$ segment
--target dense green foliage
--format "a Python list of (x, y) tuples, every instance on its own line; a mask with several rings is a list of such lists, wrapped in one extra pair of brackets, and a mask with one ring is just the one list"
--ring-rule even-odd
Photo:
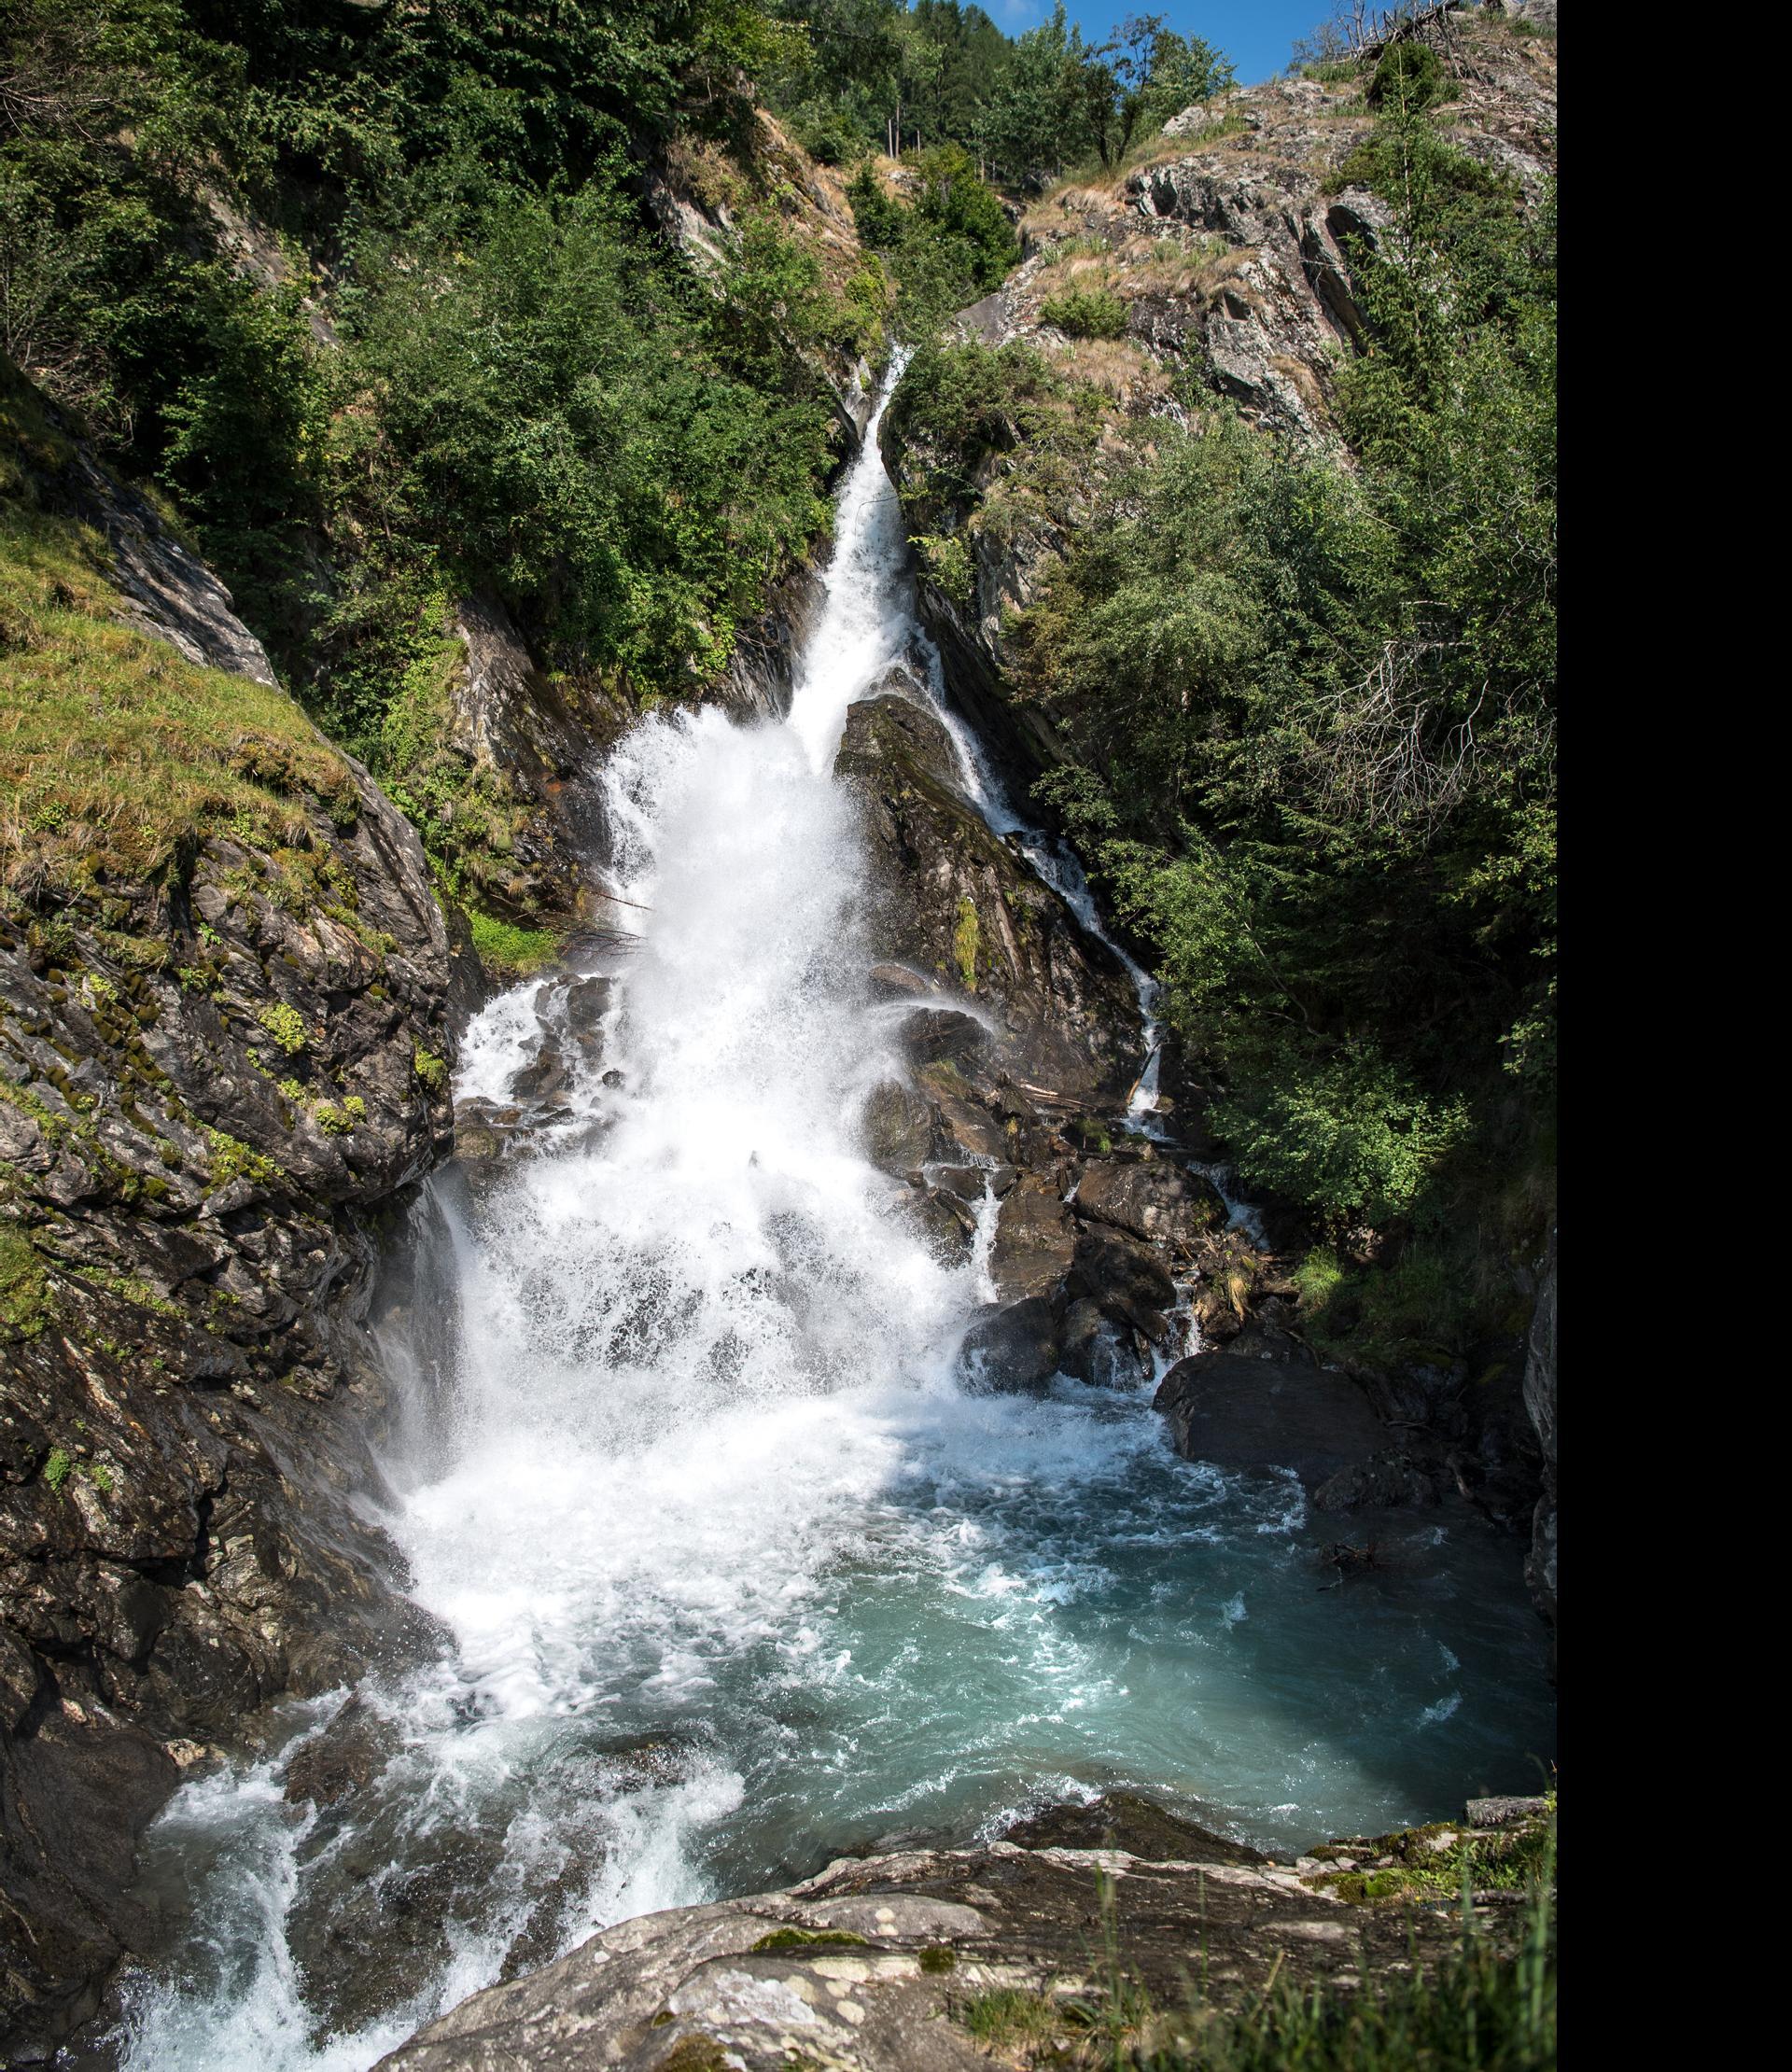
[(978, 6), (942, 0), (778, 0), (781, 14), (801, 31), (777, 47), (763, 75), (768, 91), (812, 152), (833, 163), (878, 148), (892, 156), (953, 144), (971, 153), (984, 175), (1010, 188), (1025, 187), (1086, 161), (1110, 165), (1172, 115), (1232, 83), (1231, 67), (1206, 41), (1171, 31), (1161, 15), (1130, 16), (1107, 42), (1091, 45), (1067, 19), (1061, 0), (1048, 21), (1010, 39)]
[[(1074, 532), (1039, 602), (1009, 628), (1020, 693), (1049, 710), (1070, 758), (1045, 787), (1163, 973), (1169, 1015), (1220, 1076), (1211, 1115), (1249, 1185), (1298, 1205), (1319, 1231), (1400, 1230), (1414, 1314), (1383, 1319), (1396, 1337), (1472, 1312), (1477, 1246), (1534, 1244), (1537, 1189), (1511, 1177), (1547, 1167), (1553, 1096), (1555, 540), (1554, 208), (1526, 213), (1512, 187), (1445, 141), (1427, 113), (1436, 84), (1423, 66), (1382, 64), (1377, 125), (1342, 176), (1374, 185), (1394, 212), (1378, 250), (1356, 255), (1374, 347), (1341, 374), (1337, 409), (1355, 466), (1284, 450), (1195, 392), (1189, 429), (1153, 424), (1150, 446), (1093, 501), (1046, 497), (1049, 517)], [(1024, 497), (1039, 478), (1042, 412), (1062, 451), (1076, 430), (1065, 389), (1015, 347), (928, 356), (895, 407), (898, 433), (935, 458), (942, 499), (962, 497), (983, 455), (1025, 454), (1001, 494)], [(976, 510), (981, 528), (1002, 523), (994, 492)]]
[(923, 153), (913, 162), (904, 198), (888, 193), (867, 160), (860, 168), (847, 189), (861, 243), (887, 257), (900, 287), (903, 319), (911, 332), (924, 336), (947, 315), (997, 287), (1020, 256), (1017, 240), (997, 196), (978, 175), (967, 152), (951, 144)]
[(680, 275), (633, 225), (613, 194), (591, 189), (562, 203), (509, 195), (465, 238), (428, 223), (405, 227), (402, 251), (365, 252), (357, 273), (370, 285), (343, 301), (348, 341), (342, 378), (357, 398), (338, 428), (334, 488), (367, 531), (411, 543), (412, 556), (463, 588), (484, 582), (566, 651), (669, 680), (688, 666), (701, 678), (727, 659), (735, 617), (757, 608), (765, 580), (812, 536), (826, 515), (815, 495), (828, 453), (826, 414), (799, 384), (757, 381), (756, 341), (734, 310)]
[[(815, 357), (858, 343), (877, 312), (847, 306), (752, 186), (749, 79), (783, 35), (749, 0), (456, 0), (422, 9), (325, 0), (21, 0), (0, 35), (0, 344), (131, 472), (159, 481), (299, 694), (413, 810), (456, 891), (468, 891), (459, 859), (503, 829), (439, 748), (444, 606), (470, 589), (497, 595), (553, 665), (611, 685), (696, 689), (726, 663), (739, 622), (824, 523), (833, 411)], [(734, 233), (705, 276), (648, 229), (638, 197), (639, 161), (676, 136), (708, 138), (748, 163)]]

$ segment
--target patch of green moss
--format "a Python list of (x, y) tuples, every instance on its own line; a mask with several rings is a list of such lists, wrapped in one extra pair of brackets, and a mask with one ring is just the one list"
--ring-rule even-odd
[(954, 953), (961, 982), (967, 990), (975, 990), (980, 945), (980, 920), (974, 902), (967, 895), (960, 898), (954, 935)]
[(448, 1075), (446, 1062), (419, 1043), (413, 1050), (413, 1069), (418, 1079), (431, 1092), (440, 1091), (445, 1086)]
[(923, 1949), (918, 1955), (919, 1967), (924, 1974), (932, 1975), (949, 1974), (955, 1970), (957, 1962), (956, 1952), (948, 1945), (934, 1945)]
[(483, 965), (496, 977), (521, 979), (553, 962), (559, 951), (559, 939), (552, 931), (532, 931), (506, 923), (486, 913), (469, 908), (466, 912), (476, 951)]
[(307, 1032), (302, 1018), (296, 1010), (285, 1002), (275, 1001), (263, 1006), (258, 1014), (258, 1021), (273, 1037), (281, 1049), (289, 1055), (295, 1055), (304, 1050), (307, 1043)]
[(22, 1229), (8, 1220), (0, 1220), (0, 1327), (25, 1339), (38, 1335), (49, 1321), (50, 1304), (47, 1278), (41, 1258)]
[(169, 1319), (183, 1319), (185, 1313), (178, 1305), (161, 1295), (146, 1281), (137, 1277), (121, 1274), (100, 1268), (83, 1268), (84, 1276), (132, 1306)]
[(214, 1187), (222, 1187), (237, 1178), (245, 1178), (260, 1185), (281, 1177), (281, 1169), (273, 1161), (225, 1131), (206, 1127), (205, 1132), (212, 1153), (210, 1175)]
[(768, 1933), (750, 1945), (751, 1953), (872, 1946), (864, 1937), (846, 1931), (827, 1930), (813, 1931), (788, 1925)]

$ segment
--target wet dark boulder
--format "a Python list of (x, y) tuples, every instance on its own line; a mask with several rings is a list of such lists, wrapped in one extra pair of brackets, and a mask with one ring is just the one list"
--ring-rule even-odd
[(962, 1369), (973, 1385), (998, 1393), (1031, 1393), (1043, 1389), (1058, 1367), (1060, 1337), (1053, 1303), (1041, 1295), (1004, 1305), (989, 1306), (978, 1314), (966, 1333), (960, 1354)]
[(974, 1238), (974, 1217), (969, 1206), (948, 1191), (917, 1183), (911, 1185), (900, 1203), (902, 1218), (943, 1265), (952, 1267), (961, 1266), (970, 1255)]
[(1341, 1469), (1325, 1479), (1313, 1491), (1311, 1500), (1315, 1511), (1349, 1513), (1361, 1509), (1433, 1508), (1441, 1501), (1437, 1478), (1407, 1451), (1390, 1449)]
[(1085, 931), (1061, 898), (1037, 878), (1024, 859), (993, 833), (959, 786), (958, 761), (948, 734), (933, 711), (905, 697), (883, 696), (852, 706), (834, 768), (861, 806), (873, 891), (868, 926), (875, 952), (886, 963), (931, 974), (937, 986), (971, 997), (990, 1023), (995, 1065), (1029, 1091), (1073, 1103), (1096, 1098), (1120, 1101), (1143, 1061), (1136, 999), (1124, 968), (1109, 949)]
[(965, 1165), (938, 1166), (931, 1170), (934, 1183), (969, 1205), (975, 1206), (990, 1195), (1000, 1201), (1014, 1185), (1019, 1177), (1016, 1168), (1005, 1163), (991, 1166)]
[(1186, 1458), (1237, 1470), (1293, 1470), (1310, 1491), (1386, 1445), (1388, 1435), (1361, 1388), (1345, 1374), (1314, 1366), (1243, 1357), (1225, 1352), (1203, 1352), (1179, 1362), (1163, 1379), (1154, 1405), (1168, 1420), (1175, 1449)]
[(1076, 1229), (1050, 1175), (1027, 1171), (1002, 1199), (990, 1256), (990, 1273), (1000, 1295), (1011, 1301), (1032, 1295), (1058, 1297), (1076, 1253)]
[(385, 1770), (400, 1740), (396, 1727), (357, 1694), (349, 1699), (318, 1733), (301, 1743), (287, 1761), (284, 1797), (290, 1804), (309, 1803), (320, 1809), (330, 1808), (371, 1786)]
[(866, 981), (871, 997), (877, 1001), (903, 1001), (925, 998), (933, 992), (932, 983), (925, 976), (903, 964), (884, 962), (871, 966)]
[(1201, 1238), (1225, 1221), (1225, 1209), (1211, 1184), (1164, 1156), (1150, 1155), (1139, 1157), (1091, 1160), (1083, 1167), (1072, 1205), (1078, 1217), (1109, 1225), (1139, 1239), (1163, 1244), (1181, 1253), (1191, 1253)]
[(1129, 1326), (1155, 1344), (1163, 1342), (1169, 1335), (1168, 1315), (1177, 1301), (1174, 1283), (1160, 1256), (1150, 1247), (1113, 1228), (1085, 1225), (1077, 1231), (1072, 1263), (1067, 1284), (1071, 1295), (1090, 1298), (1109, 1320)]
[(1015, 1147), (1005, 1123), (975, 1098), (975, 1091), (951, 1060), (944, 1060), (917, 1071), (915, 1082), (936, 1118), (937, 1156), (950, 1163), (962, 1159), (993, 1165), (1007, 1163)]
[(901, 1032), (902, 1046), (909, 1060), (919, 1067), (946, 1060), (959, 1061), (970, 1059), (990, 1045), (992, 1032), (974, 1016), (954, 1008), (919, 1007), (903, 1017)]
[(901, 1080), (886, 1080), (874, 1088), (865, 1105), (864, 1127), (867, 1155), (881, 1171), (898, 1176), (916, 1175), (935, 1152), (935, 1119), (933, 1110), (924, 1098)]
[(1061, 1332), (1060, 1372), (1091, 1386), (1128, 1389), (1140, 1386), (1149, 1369), (1131, 1327), (1113, 1323), (1103, 1312), (1099, 1305), (1087, 1297), (1077, 1297), (1067, 1308)]

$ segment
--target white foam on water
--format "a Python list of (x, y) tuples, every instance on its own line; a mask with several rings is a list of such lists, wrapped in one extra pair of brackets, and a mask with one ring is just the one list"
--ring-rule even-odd
[(541, 1035), (537, 1006), (547, 982), (540, 979), (498, 995), (472, 1018), (462, 1038), (455, 1080), (456, 1099), (479, 1099), (500, 1104), (510, 1097), (513, 1077), (532, 1061)]
[[(866, 998), (860, 831), (830, 768), (850, 703), (918, 651), (899, 506), (876, 455), (875, 423), (839, 497), (835, 554), (786, 723), (737, 728), (710, 709), (647, 721), (605, 767), (617, 925), (636, 935), (601, 1059), (573, 1057), (573, 1110), (603, 1126), (554, 1138), (454, 1218), (462, 1317), (447, 1428), (387, 1464), (402, 1503), (389, 1525), (453, 1646), (413, 1675), (363, 1690), (390, 1750), (345, 1829), (283, 1799), (286, 1756), (188, 1786), (151, 1833), (150, 1856), (197, 1894), (188, 1942), (165, 1972), (129, 1984), (121, 2058), (131, 2071), (358, 2072), (433, 2014), (497, 1977), (525, 1934), (532, 1963), (629, 1915), (789, 1881), (840, 1849), (916, 1822), (937, 1827), (1124, 1781), (1208, 1798), (1214, 1816), (1271, 1841), (1384, 1827), (1432, 1804), (1387, 1772), (1436, 1681), (1436, 1638), (1408, 1612), (1383, 1618), (1372, 1678), (1339, 1594), (1320, 1595), (1295, 1477), (1249, 1482), (1173, 1458), (1149, 1394), (1062, 1384), (1047, 1398), (966, 1393), (955, 1363), (966, 1319), (987, 1299), (996, 1198), (986, 1189), (969, 1260), (946, 1267), (903, 1220), (861, 1144), (863, 1097), (889, 1062), (890, 1020)], [(323, 2036), (291, 1941), (311, 1882), (343, 1874), (344, 1847), (374, 1833), (394, 1859), (474, 1864), (449, 1904), (446, 1953), (410, 1999), (351, 2033)], [(469, 1029), (456, 1083), (462, 1097), (504, 1102), (539, 1043), (547, 981), (495, 1001)], [(973, 737), (940, 698), (970, 795), (1098, 933), (1100, 920), (1076, 861), (1022, 823)], [(1425, 1710), (1436, 1775), (1453, 1761), (1443, 1737), (1488, 1732), (1454, 1697)], [(1451, 1637), (1463, 1659), (1509, 1645), (1492, 1630)], [(1129, 963), (1149, 1033), (1155, 991)]]

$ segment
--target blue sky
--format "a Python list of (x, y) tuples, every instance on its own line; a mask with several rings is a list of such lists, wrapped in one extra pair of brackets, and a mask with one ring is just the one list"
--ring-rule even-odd
[[(1140, 0), (1135, 6), (1111, 0), (1067, 0), (1067, 12), (1091, 41), (1103, 40), (1115, 21), (1131, 13), (1158, 12), (1180, 33), (1199, 35), (1233, 58), (1241, 83), (1253, 84), (1278, 75), (1288, 63), (1294, 40), (1308, 34), (1331, 11), (1329, 0)], [(989, 13), (1009, 34), (1020, 33), (1050, 15), (1051, 0), (982, 0)]]

